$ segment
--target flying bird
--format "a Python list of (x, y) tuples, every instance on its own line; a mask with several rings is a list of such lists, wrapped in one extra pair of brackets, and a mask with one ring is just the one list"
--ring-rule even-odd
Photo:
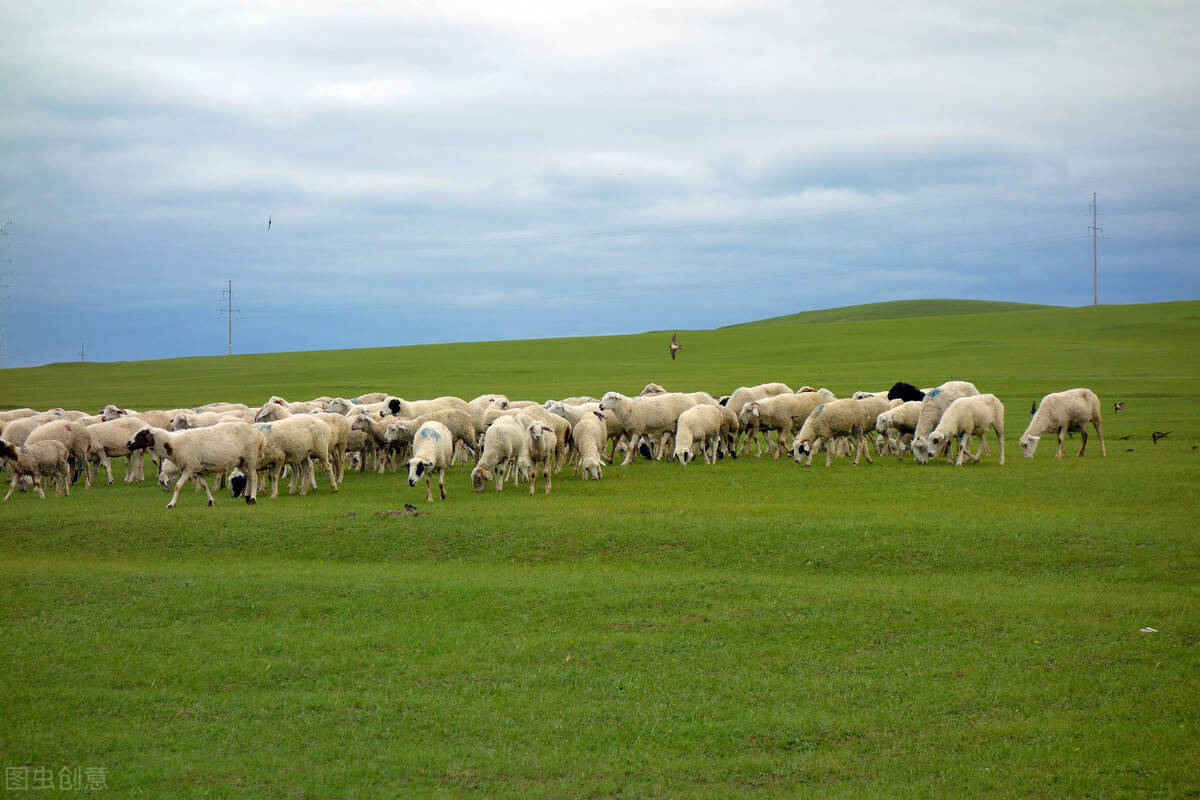
[(1133, 435), (1125, 435), (1127, 436), (1122, 436), (1118, 438), (1121, 440), (1127, 440), (1131, 439)]
[(271, 227), (272, 222), (272, 218), (269, 214), (267, 229), (269, 231)]
[(677, 343), (677, 334), (673, 334), (669, 348), (669, 352), (672, 360), (675, 360), (677, 353), (682, 347)]
[(1123, 410), (1125, 406), (1125, 401), (1119, 401), (1114, 403), (1114, 413), (1119, 412)]
[(1153, 442), (1156, 444), (1158, 440), (1167, 437), (1172, 431), (1163, 432), (1153, 431), (1152, 434)]

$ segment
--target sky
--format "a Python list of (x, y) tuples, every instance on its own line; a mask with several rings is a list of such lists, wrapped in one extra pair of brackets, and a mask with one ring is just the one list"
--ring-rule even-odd
[(1096, 196), (1100, 303), (1116, 304), (1200, 299), (1200, 2), (845, 2), (657, 2), (258, 2), (245, 3), (41, 0), (0, 6), (0, 223), (4, 366), (225, 354), (230, 304), (235, 354), (710, 328), (807, 310), (898, 299), (954, 297), (1081, 306), (1092, 303), (1092, 200)]

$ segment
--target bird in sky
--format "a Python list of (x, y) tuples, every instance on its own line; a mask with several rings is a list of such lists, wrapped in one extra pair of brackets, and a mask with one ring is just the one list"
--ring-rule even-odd
[(671, 342), (669, 348), (669, 352), (672, 360), (675, 360), (677, 353), (682, 347), (677, 343), (677, 334), (673, 334)]
[(272, 221), (272, 217), (270, 216), (269, 215), (267, 229), (269, 231), (271, 227)]

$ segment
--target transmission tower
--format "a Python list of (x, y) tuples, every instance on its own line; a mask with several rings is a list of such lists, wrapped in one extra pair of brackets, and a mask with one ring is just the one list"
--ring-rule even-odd
[(1090, 230), (1092, 231), (1093, 245), (1093, 305), (1098, 305), (1098, 260), (1097, 237), (1098, 233), (1103, 230), (1097, 224), (1097, 198), (1096, 193), (1093, 193), (1093, 201), (1089, 208), (1092, 212), (1093, 220)]
[(224, 308), (222, 308), (221, 313), (227, 320), (228, 325), (227, 329), (228, 335), (228, 349), (227, 354), (232, 356), (232, 326), (233, 316), (236, 312), (240, 318), (240, 309), (233, 308), (232, 293), (232, 280), (228, 280), (227, 289), (222, 293), (226, 302)]

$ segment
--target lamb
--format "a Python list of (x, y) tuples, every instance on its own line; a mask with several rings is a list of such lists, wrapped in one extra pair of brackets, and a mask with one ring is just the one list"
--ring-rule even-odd
[(534, 494), (537, 481), (538, 466), (541, 465), (544, 472), (545, 490), (546, 495), (551, 492), (551, 472), (558, 454), (557, 438), (552, 426), (542, 421), (520, 415), (516, 418), (523, 423), (530, 438), (529, 458), (531, 462), (530, 495)]
[(532, 471), (532, 466), (529, 455), (530, 446), (528, 433), (515, 416), (505, 415), (496, 418), (486, 431), (484, 438), (483, 452), (471, 474), (473, 487), (476, 492), (482, 492), (492, 477), (492, 470), (496, 472), (496, 491), (502, 491), (506, 477), (505, 470), (511, 470), (515, 465), (517, 478)]
[(446, 497), (445, 484), (445, 470), (450, 467), (453, 449), (453, 436), (448, 428), (440, 422), (430, 420), (422, 424), (415, 433), (413, 439), (413, 454), (408, 462), (409, 472), (408, 484), (415, 487), (423, 474), (426, 478), (427, 488), (427, 501), (432, 503), (432, 472), (437, 469), (440, 497), (443, 501)]
[(830, 446), (831, 440), (841, 436), (849, 436), (851, 443), (858, 442), (854, 462), (856, 466), (860, 457), (865, 454), (868, 462), (872, 462), (863, 434), (874, 425), (879, 414), (892, 407), (901, 404), (899, 400), (890, 401), (883, 397), (870, 397), (858, 400), (852, 398), (825, 402), (815, 408), (808, 416), (796, 437), (793, 446), (793, 455), (798, 464), (803, 459), (806, 466), (811, 465), (812, 458), (824, 441), (826, 447), (827, 457), (826, 466), (831, 464), (833, 452)]
[[(912, 435), (915, 432), (923, 402), (919, 400), (910, 400), (902, 403), (878, 415), (875, 422), (875, 430), (884, 437), (884, 441), (892, 446), (898, 458), (902, 458), (906, 444), (911, 443)], [(892, 431), (896, 432), (894, 439), (889, 435)]]
[(952, 402), (960, 397), (979, 395), (978, 391), (972, 383), (965, 381), (949, 381), (926, 392), (912, 443), (912, 451), (916, 461), (923, 465), (929, 461), (931, 449), (927, 437), (936, 427), (942, 415)]
[(83, 472), (85, 489), (90, 489), (92, 481), (91, 463), (93, 451), (92, 439), (87, 432), (87, 426), (78, 421), (56, 420), (42, 424), (30, 433), (25, 442), (26, 446), (47, 440), (57, 440), (65, 445), (69, 452), (69, 476), (72, 483), (78, 476), (79, 472)]
[(673, 457), (685, 466), (696, 458), (695, 448), (699, 448), (703, 454), (707, 465), (715, 463), (722, 430), (726, 423), (728, 410), (717, 405), (699, 404), (681, 413), (677, 422)]
[(269, 497), (274, 498), (278, 496), (278, 482), (284, 467), (288, 465), (292, 468), (295, 480), (299, 482), (299, 495), (306, 495), (311, 485), (316, 485), (309, 459), (315, 459), (323, 465), (329, 478), (332, 492), (338, 491), (337, 473), (330, 460), (331, 443), (335, 435), (324, 421), (308, 413), (304, 413), (267, 423), (258, 423), (254, 426), (263, 436), (264, 442), (259, 466), (270, 470), (271, 488)]
[(1066, 432), (1077, 432), (1081, 434), (1082, 442), (1078, 456), (1084, 455), (1088, 437), (1086, 426), (1092, 424), (1100, 441), (1102, 456), (1107, 456), (1101, 428), (1100, 402), (1096, 394), (1088, 388), (1081, 387), (1045, 395), (1020, 440), (1021, 453), (1027, 458), (1033, 458), (1041, 436), (1052, 432), (1057, 433), (1058, 447), (1055, 458), (1063, 457), (1063, 440)]
[[(990, 427), (995, 432), (999, 441), (1000, 453), (999, 464), (1004, 465), (1004, 406), (994, 394), (980, 394), (957, 399), (945, 410), (936, 429), (927, 437), (933, 450), (929, 457), (936, 457), (958, 436), (959, 451), (955, 464), (960, 467), (968, 456), (977, 463), (983, 450), (984, 435)], [(980, 436), (980, 446), (975, 454), (969, 454), (968, 442), (972, 435)]]
[(210, 427), (174, 432), (161, 428), (147, 426), (138, 431), (127, 444), (130, 450), (153, 450), (160, 458), (172, 460), (181, 470), (172, 498), (166, 508), (174, 508), (183, 484), (195, 477), (206, 491), (209, 507), (215, 503), (204, 476), (208, 474), (227, 473), (236, 468), (241, 470), (249, 477), (249, 487), (245, 497), (248, 504), (255, 504), (258, 484), (258, 465), (264, 446), (264, 436), (255, 426), (244, 422), (226, 422)]
[[(637, 401), (611, 390), (601, 399), (600, 410), (612, 409), (630, 437), (630, 447), (622, 466), (632, 463), (639, 439), (642, 435), (650, 438), (673, 432), (680, 414), (697, 404), (691, 397), (671, 393), (648, 396)], [(661, 457), (662, 445), (655, 457)]]
[(573, 424), (572, 431), (574, 444), (578, 457), (575, 471), (581, 471), (583, 479), (601, 480), (604, 461), (601, 456), (607, 437), (607, 432), (604, 413), (597, 410), (589, 412), (579, 417)]
[(3, 497), (6, 502), (20, 482), (27, 477), (31, 478), (40, 498), (45, 499), (45, 494), (42, 484), (42, 477), (54, 478), (57, 496), (64, 494), (69, 497), (70, 486), (68, 461), (69, 453), (67, 446), (53, 438), (30, 445), (16, 445), (6, 442), (0, 441), (0, 459), (9, 465), (12, 476), (9, 492)]
[(92, 442), (92, 453), (106, 471), (109, 485), (113, 484), (113, 479), (110, 458), (126, 457), (125, 483), (144, 480), (142, 451), (130, 451), (128, 445), (130, 440), (141, 428), (146, 427), (145, 422), (136, 417), (124, 416), (90, 425), (85, 429)]
[[(801, 427), (811, 412), (821, 403), (836, 399), (826, 388), (811, 392), (777, 394), (752, 401), (745, 405), (737, 418), (742, 428), (749, 432), (742, 445), (747, 446), (752, 434), (758, 441), (758, 434), (761, 430), (768, 445), (768, 452), (775, 450), (775, 459), (779, 459), (785, 450), (787, 439)], [(767, 433), (772, 430), (777, 431), (776, 443), (771, 446)], [(761, 450), (757, 451), (756, 457), (761, 457)]]
[(453, 409), (462, 411), (470, 416), (471, 410), (466, 401), (454, 396), (443, 396), (431, 400), (413, 401), (407, 401), (401, 398), (389, 396), (384, 403), (379, 415), (384, 416), (391, 415), (402, 418), (414, 418), (435, 411), (446, 409)]

